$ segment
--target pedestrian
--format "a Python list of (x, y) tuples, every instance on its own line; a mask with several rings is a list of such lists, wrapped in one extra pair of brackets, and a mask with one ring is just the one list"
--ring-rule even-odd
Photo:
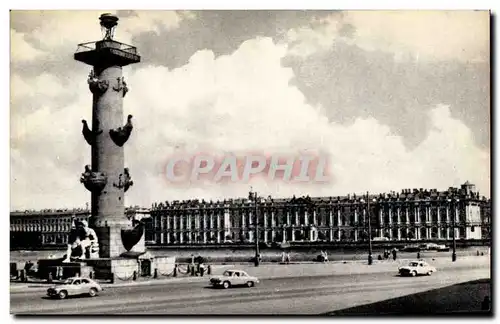
[(63, 268), (62, 266), (58, 266), (57, 268), (56, 275), (57, 280), (61, 280), (63, 277)]
[(397, 251), (394, 249), (392, 252), (393, 256), (393, 260), (396, 261), (397, 257)]
[(417, 252), (417, 259), (420, 260), (421, 254), (420, 256), (420, 252)]

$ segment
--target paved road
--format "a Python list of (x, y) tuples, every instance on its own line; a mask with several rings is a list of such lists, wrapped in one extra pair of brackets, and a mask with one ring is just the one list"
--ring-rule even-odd
[(403, 278), (396, 276), (394, 272), (335, 276), (271, 279), (263, 281), (260, 285), (253, 288), (233, 288), (226, 290), (208, 288), (206, 283), (199, 282), (146, 286), (108, 288), (97, 297), (72, 298), (64, 300), (54, 300), (46, 299), (43, 292), (27, 292), (11, 293), (11, 313), (16, 314), (167, 314), (187, 315), (200, 314), (214, 315), (218, 314), (271, 315), (304, 314), (318, 314), (424, 291), (474, 279), (490, 278), (489, 266), (479, 268), (475, 264), (467, 268), (447, 269), (438, 272), (429, 277)]

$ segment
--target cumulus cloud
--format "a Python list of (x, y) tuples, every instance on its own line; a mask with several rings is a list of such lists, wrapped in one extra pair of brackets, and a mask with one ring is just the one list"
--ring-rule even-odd
[(489, 61), (489, 11), (349, 11), (340, 16), (336, 15), (316, 21), (311, 26), (292, 29), (288, 32), (287, 41), (294, 45), (290, 49), (290, 54), (305, 56), (330, 48), (337, 41), (341, 41), (356, 45), (368, 51), (379, 50), (393, 53), (399, 59), (449, 60), (472, 61)]
[[(134, 187), (127, 192), (127, 204), (148, 205), (155, 201), (198, 197), (213, 198), (246, 196), (250, 185), (264, 194), (287, 196), (294, 194), (337, 195), (368, 190), (375, 192), (415, 187), (445, 188), (459, 185), (467, 180), (475, 183), (483, 194), (489, 194), (489, 153), (476, 147), (469, 129), (461, 122), (451, 117), (447, 106), (433, 107), (429, 115), (433, 128), (426, 139), (412, 151), (403, 146), (402, 138), (391, 134), (390, 129), (373, 118), (357, 119), (351, 126), (329, 122), (320, 109), (307, 103), (303, 94), (290, 82), (294, 75), (291, 69), (281, 66), (281, 60), (288, 52), (287, 46), (275, 43), (269, 38), (257, 38), (244, 42), (233, 54), (217, 57), (210, 50), (198, 51), (186, 65), (173, 70), (160, 66), (144, 66), (124, 73), (131, 90), (125, 99), (124, 114), (134, 114), (135, 129), (125, 147), (126, 161), (134, 181)], [(12, 148), (12, 208), (33, 207), (82, 206), (90, 199), (90, 195), (77, 180), (85, 165), (90, 162), (90, 149), (81, 135), (81, 118), (91, 119), (91, 96), (82, 77), (71, 89), (72, 100), (63, 110), (49, 110), (51, 103), (57, 100), (57, 91), (48, 97), (42, 109), (23, 118), (25, 124), (16, 127), (24, 131), (16, 133), (16, 146)], [(293, 185), (261, 179), (249, 183), (173, 185), (167, 182), (164, 175), (167, 159), (174, 154), (206, 152), (212, 153), (257, 151), (295, 154), (302, 150), (324, 152), (329, 156), (332, 182), (324, 185)]]
[(34, 60), (44, 54), (43, 52), (33, 47), (30, 43), (26, 41), (25, 36), (23, 33), (16, 32), (15, 30), (11, 30), (10, 32), (11, 52), (11, 56), (10, 54), (11, 61), (16, 62), (21, 62)]
[[(98, 19), (103, 11), (13, 11), (12, 15), (17, 21), (24, 20), (24, 26), (30, 30), (29, 37), (11, 28), (11, 39), (12, 57), (17, 60), (29, 61), (45, 56), (59, 56), (63, 53), (70, 53), (74, 51), (78, 43), (92, 42), (103, 38)], [(164, 11), (135, 11), (130, 15), (120, 18), (119, 27), (116, 32), (116, 40), (126, 43), (131, 43), (133, 37), (142, 33), (153, 31), (157, 33), (162, 29), (170, 29), (177, 28), (183, 19), (195, 19), (194, 15), (188, 12)], [(113, 9), (108, 13), (117, 13)]]

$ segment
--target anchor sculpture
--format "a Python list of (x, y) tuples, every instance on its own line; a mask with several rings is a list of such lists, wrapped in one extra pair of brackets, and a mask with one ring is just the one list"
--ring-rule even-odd
[(113, 86), (113, 90), (117, 91), (118, 92), (123, 91), (123, 97), (125, 97), (125, 96), (128, 91), (127, 83), (125, 82), (124, 77), (120, 77), (122, 78), (117, 78), (117, 85), (115, 86)]
[(120, 127), (114, 130), (112, 128), (109, 132), (110, 136), (113, 141), (117, 146), (122, 147), (126, 142), (130, 136), (131, 133), (133, 128), (132, 122), (131, 120), (133, 116), (129, 114), (127, 118), (127, 122), (122, 129), (122, 127)]
[(123, 188), (125, 193), (129, 188), (129, 187), (133, 185), (133, 182), (129, 173), (129, 169), (125, 167), (124, 172), (124, 173), (119, 175), (119, 179), (118, 183), (113, 183), (113, 186), (120, 189)]

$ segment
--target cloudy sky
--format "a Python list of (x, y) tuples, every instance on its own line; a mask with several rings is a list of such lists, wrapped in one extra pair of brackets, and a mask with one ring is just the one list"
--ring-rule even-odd
[[(266, 195), (283, 196), (309, 194), (313, 196), (423, 188), (445, 189), (470, 180), (483, 195), (490, 196), (489, 13), (477, 11), (392, 11), (121, 11), (115, 39), (138, 46), (142, 63), (124, 68), (124, 75), (130, 89), (124, 101), (124, 114), (134, 114), (134, 132), (125, 146), (126, 162), (135, 183), (126, 196), (127, 205), (150, 206), (152, 202), (177, 199), (199, 198), (246, 197), (250, 186)], [(11, 209), (67, 207), (79, 207), (90, 201), (90, 195), (79, 182), (79, 177), (90, 160), (90, 149), (81, 134), (81, 119), (91, 120), (91, 95), (86, 83), (89, 67), (72, 59), (77, 44), (102, 39), (98, 22), (99, 12), (77, 11), (13, 11), (11, 15)], [(302, 151), (323, 152), (328, 155), (332, 181), (326, 184), (294, 185), (257, 179), (250, 183), (224, 184), (213, 183), (174, 185), (166, 181), (164, 171), (168, 158), (174, 154), (202, 152), (212, 153), (257, 151), (295, 154)]]

